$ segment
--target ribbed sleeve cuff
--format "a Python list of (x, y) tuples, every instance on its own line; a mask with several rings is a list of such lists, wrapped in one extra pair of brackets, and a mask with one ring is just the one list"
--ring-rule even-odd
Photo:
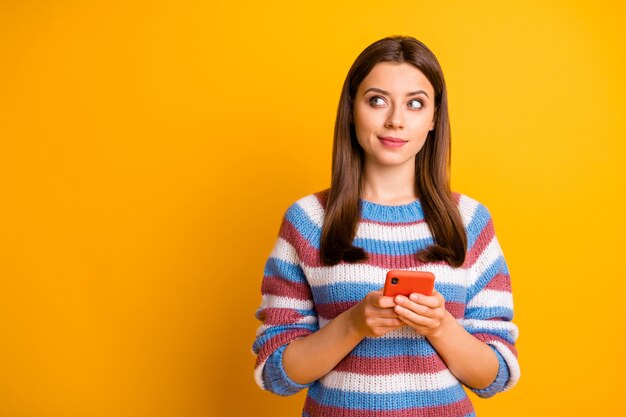
[(499, 364), (498, 373), (494, 381), (487, 387), (483, 389), (476, 389), (470, 388), (470, 390), (480, 397), (485, 398), (490, 397), (503, 390), (510, 377), (510, 374), (508, 366), (503, 356), (499, 353), (497, 349), (492, 346), (488, 346), (495, 352)]
[(312, 385), (314, 383), (304, 384), (299, 384), (293, 381), (287, 374), (284, 369), (282, 361), (284, 351), (288, 345), (283, 345), (270, 355), (268, 358), (263, 371), (263, 379), (266, 389), (278, 395), (286, 396), (294, 394)]

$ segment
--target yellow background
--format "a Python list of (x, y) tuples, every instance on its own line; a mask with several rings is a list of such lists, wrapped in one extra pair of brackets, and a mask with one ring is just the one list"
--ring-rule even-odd
[(0, 415), (13, 417), (134, 416), (299, 416), (304, 393), (286, 399), (263, 392), (253, 383), (251, 350), (264, 261), (271, 250), (285, 208), (299, 197), (328, 187), (332, 131), (341, 84), (353, 59), (370, 43), (389, 34), (409, 34), (426, 42), (440, 59), (448, 82), (452, 120), (454, 189), (480, 200), (490, 208), (513, 278), (522, 378), (516, 389), (487, 400), (473, 400), (480, 416), (624, 415), (625, 331), (622, 306), (626, 287), (624, 261), (625, 104), (624, 7), (617, 1), (428, 1), (229, 2), (225, 1), (0, 1)]

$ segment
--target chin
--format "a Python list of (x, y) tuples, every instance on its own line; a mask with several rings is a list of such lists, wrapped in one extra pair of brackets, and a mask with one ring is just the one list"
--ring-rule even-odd
[(377, 158), (376, 161), (377, 165), (391, 168), (392, 167), (398, 167), (410, 164), (410, 165), (414, 165), (414, 163), (415, 157), (407, 159), (405, 158), (401, 159), (395, 158)]

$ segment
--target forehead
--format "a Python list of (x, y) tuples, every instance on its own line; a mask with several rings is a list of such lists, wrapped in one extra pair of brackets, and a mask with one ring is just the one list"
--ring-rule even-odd
[(387, 91), (393, 95), (397, 94), (404, 95), (405, 93), (420, 90), (426, 91), (430, 97), (434, 97), (434, 89), (431, 83), (421, 71), (414, 66), (408, 63), (386, 62), (380, 62), (375, 65), (367, 76), (362, 81), (357, 90), (357, 94), (363, 94), (366, 89), (373, 87)]

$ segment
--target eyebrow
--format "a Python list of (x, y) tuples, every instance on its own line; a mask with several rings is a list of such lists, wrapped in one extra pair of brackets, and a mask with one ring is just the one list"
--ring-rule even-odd
[[(364, 93), (365, 94), (370, 91), (372, 91), (380, 93), (388, 96), (391, 94), (390, 93), (384, 90), (373, 87), (367, 89)], [(423, 94), (427, 97), (430, 98), (428, 94), (423, 90), (418, 90), (416, 91), (407, 93), (406, 96), (412, 96), (416, 95)]]

